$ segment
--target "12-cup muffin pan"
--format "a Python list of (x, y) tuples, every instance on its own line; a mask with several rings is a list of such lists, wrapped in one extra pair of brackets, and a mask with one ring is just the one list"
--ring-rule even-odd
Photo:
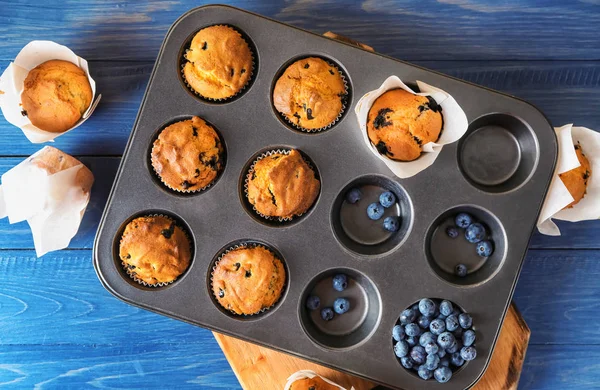
[[(93, 262), (103, 286), (123, 301), (167, 316), (289, 353), (395, 388), (428, 389), (443, 386), (432, 380), (425, 382), (401, 366), (393, 351), (392, 329), (401, 311), (424, 297), (449, 299), (473, 316), (476, 327), (478, 357), (461, 368), (443, 388), (464, 390), (477, 381), (487, 367), (515, 286), (529, 242), (558, 157), (555, 133), (544, 115), (528, 103), (506, 95), (227, 6), (212, 5), (190, 10), (172, 25), (161, 48), (96, 236)], [(445, 146), (433, 165), (409, 179), (399, 179), (365, 146), (353, 109), (361, 95), (376, 88), (391, 74), (414, 86), (417, 79), (450, 92), (464, 110), (471, 125), (459, 142)], [(197, 115), (216, 127), (228, 152), (224, 170), (214, 184), (200, 193), (182, 194), (169, 190), (158, 181), (148, 160), (153, 140), (165, 125)], [(290, 126), (274, 109), (271, 94), (277, 78), (290, 61), (311, 56), (323, 57), (343, 71), (349, 90), (346, 112), (332, 128), (316, 133), (304, 133)], [(229, 25), (242, 32), (254, 51), (255, 67), (251, 84), (233, 99), (222, 102), (205, 101), (190, 91), (180, 77), (181, 57), (194, 34), (202, 28), (217, 24)], [(225, 250), (239, 243), (259, 243), (272, 249), (284, 262), (288, 276), (282, 296), (275, 306), (255, 316), (237, 316), (222, 309), (211, 295), (210, 276), (215, 259)], [(298, 148), (319, 173), (322, 189), (310, 211), (284, 224), (257, 217), (244, 196), (244, 176), (254, 159), (267, 150)], [(187, 271), (172, 284), (154, 289), (134, 282), (123, 270), (118, 255), (119, 238), (126, 224), (136, 216), (160, 213), (175, 218), (191, 237), (194, 255)], [(391, 212), (401, 215), (400, 231), (386, 238), (363, 232), (373, 228), (364, 217), (344, 204), (345, 192), (356, 185), (365, 188), (368, 196), (375, 196), (379, 188), (393, 191), (400, 201)], [(325, 291), (324, 283), (339, 271), (351, 278), (348, 294), (357, 307), (324, 326), (305, 307), (305, 299), (311, 291)], [(496, 250), (485, 260), (472, 254), (473, 245), (462, 247), (442, 234), (452, 217), (465, 210), (489, 227)], [(462, 257), (472, 273), (461, 279), (451, 273), (457, 257)]]

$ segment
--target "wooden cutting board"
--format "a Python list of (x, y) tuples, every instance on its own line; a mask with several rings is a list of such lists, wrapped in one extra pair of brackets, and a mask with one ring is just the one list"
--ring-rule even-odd
[[(374, 383), (289, 355), (234, 338), (213, 332), (214, 336), (222, 349), (242, 387), (246, 390), (282, 390), (289, 375), (300, 370), (309, 369), (347, 388), (354, 386), (356, 390), (370, 390), (377, 386)], [(513, 303), (510, 307), (505, 320), (489, 366), (483, 377), (473, 388), (477, 390), (516, 390), (530, 336), (530, 330)]]

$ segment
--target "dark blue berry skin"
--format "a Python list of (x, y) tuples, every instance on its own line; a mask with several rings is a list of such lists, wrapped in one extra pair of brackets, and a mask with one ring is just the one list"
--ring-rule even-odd
[(404, 329), (401, 325), (395, 325), (393, 328), (392, 335), (394, 340), (396, 341), (400, 341), (404, 339), (405, 338), (405, 334)]
[(462, 346), (463, 345), (459, 342), (455, 340), (446, 350), (446, 352), (451, 354), (456, 352), (459, 351)]
[(379, 202), (383, 207), (388, 208), (392, 206), (396, 203), (396, 199), (395, 195), (391, 192), (389, 191), (385, 191), (387, 192), (382, 193), (379, 198)]
[(446, 321), (444, 321), (440, 319), (434, 319), (430, 324), (430, 329), (431, 333), (435, 335), (439, 335), (446, 331), (445, 322)]
[(438, 345), (443, 349), (447, 349), (456, 342), (456, 340), (453, 334), (449, 332), (443, 332), (438, 336), (437, 341)]
[(445, 321), (446, 326), (446, 330), (452, 332), (459, 328), (459, 324), (458, 319), (455, 315), (451, 315), (447, 317)]
[(436, 342), (436, 336), (434, 336), (431, 332), (427, 331), (422, 334), (419, 339), (419, 345), (425, 347), (426, 344), (430, 342)]
[(409, 370), (413, 368), (414, 367), (413, 362), (411, 358), (407, 356), (405, 356), (400, 359), (403, 367)]
[(319, 308), (320, 304), (320, 299), (318, 296), (312, 295), (308, 297), (306, 303), (306, 307), (310, 310), (315, 310)]
[(337, 291), (343, 291), (347, 288), (348, 284), (347, 276), (344, 274), (338, 274), (333, 277), (333, 288)]
[(406, 340), (409, 346), (413, 347), (417, 345), (418, 343), (418, 338), (416, 337), (407, 337)]
[(464, 359), (461, 357), (460, 352), (456, 352), (452, 354), (451, 355), (451, 362), (454, 366), (459, 367), (461, 367), (464, 363)]
[(418, 302), (412, 305), (410, 309), (412, 309), (415, 313), (419, 313), (419, 304)]
[(449, 356), (445, 356), (440, 359), (440, 366), (450, 367), (450, 360)]
[(420, 335), (421, 334), (421, 330), (417, 324), (415, 323), (410, 323), (405, 326), (405, 332), (407, 336), (412, 337), (416, 337)]
[(454, 331), (452, 332), (457, 339), (462, 339), (462, 337), (464, 330), (460, 327), (459, 327)]
[(493, 246), (491, 242), (486, 240), (478, 242), (477, 245), (477, 254), (482, 257), (488, 257), (492, 255), (493, 251)]
[(443, 366), (435, 370), (433, 375), (436, 381), (440, 383), (444, 383), (448, 382), (451, 378), (452, 376), (452, 372), (450, 368)]
[(368, 217), (372, 220), (378, 220), (383, 216), (384, 212), (384, 208), (378, 203), (371, 203), (367, 208), (367, 213)]
[(466, 228), (470, 225), (471, 225), (473, 220), (471, 216), (469, 214), (465, 213), (461, 213), (456, 216), (455, 221), (456, 226), (467, 229)]
[(383, 226), (385, 230), (391, 232), (395, 232), (399, 230), (399, 226), (400, 226), (398, 217), (394, 216), (389, 216), (384, 219)]
[(423, 329), (428, 329), (430, 324), (430, 319), (424, 316), (420, 316), (417, 321), (418, 325)]
[(321, 309), (321, 318), (326, 321), (329, 321), (333, 319), (334, 317), (334, 312), (332, 308), (328, 307)]
[(425, 362), (426, 358), (426, 354), (425, 349), (421, 346), (418, 345), (414, 347), (413, 346), (410, 352), (410, 356), (414, 362), (414, 363), (418, 364), (422, 364)]
[(428, 341), (424, 346), (425, 350), (428, 355), (436, 354), (439, 352), (439, 348), (436, 342), (432, 341)]
[(436, 306), (434, 302), (427, 298), (423, 298), (419, 303), (419, 310), (421, 314), (425, 316), (430, 318), (434, 316), (436, 310)]
[(468, 242), (473, 243), (477, 243), (481, 241), (485, 238), (486, 234), (485, 228), (479, 223), (474, 223), (472, 224), (466, 228), (465, 233), (465, 237)]
[(410, 348), (408, 344), (404, 341), (398, 341), (394, 346), (394, 352), (397, 357), (400, 358), (407, 356), (409, 352)]
[(444, 358), (446, 356), (447, 352), (443, 349), (440, 348), (438, 352), (438, 356), (441, 358)]
[(451, 302), (446, 300), (444, 300), (440, 303), (439, 308), (440, 314), (447, 317), (451, 315), (454, 310), (453, 306)]
[(440, 360), (439, 356), (436, 354), (428, 354), (426, 358), (425, 367), (429, 370), (434, 370), (439, 367)]
[(346, 195), (346, 201), (351, 204), (354, 204), (358, 202), (361, 198), (362, 194), (359, 188), (353, 188), (347, 192)]
[(460, 354), (462, 358), (466, 361), (471, 361), (475, 359), (477, 355), (476, 349), (472, 346), (468, 346), (470, 347), (464, 347), (460, 350)]
[(420, 378), (424, 380), (428, 380), (431, 379), (432, 375), (432, 372), (429, 370), (423, 365), (421, 365), (420, 367), (419, 365), (418, 371), (417, 371)]
[(406, 324), (414, 322), (416, 319), (417, 315), (415, 311), (411, 309), (405, 309), (401, 314), (399, 318), (402, 325), (406, 325)]
[(350, 308), (350, 303), (348, 299), (346, 298), (337, 298), (334, 302), (334, 311), (338, 314), (343, 314), (347, 312)]
[(462, 341), (464, 346), (467, 347), (472, 346), (476, 340), (476, 336), (474, 331), (469, 329), (464, 332), (462, 336)]
[(461, 313), (458, 318), (460, 326), (464, 329), (468, 329), (471, 328), (473, 322), (472, 318), (469, 314), (465, 313)]
[(459, 232), (457, 228), (454, 226), (450, 226), (446, 228), (446, 232), (447, 236), (453, 239), (458, 237), (459, 236)]
[(464, 264), (457, 264), (455, 268), (455, 275), (459, 276), (460, 277), (465, 277), (467, 274), (468, 273), (467, 268)]

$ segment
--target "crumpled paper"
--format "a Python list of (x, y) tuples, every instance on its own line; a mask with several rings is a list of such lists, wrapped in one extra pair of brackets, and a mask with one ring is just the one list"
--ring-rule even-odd
[[(13, 62), (11, 62), (0, 77), (0, 91), (4, 92), (0, 96), (0, 108), (6, 120), (21, 129), (31, 143), (41, 143), (51, 141), (55, 138), (72, 130), (79, 126), (89, 118), (102, 98), (100, 94), (96, 97), (95, 81), (90, 77), (87, 61), (77, 55), (67, 47), (51, 41), (32, 41), (21, 50)], [(62, 133), (50, 132), (42, 130), (33, 125), (27, 116), (22, 115), (21, 96), (24, 86), (24, 81), (31, 69), (48, 60), (61, 60), (68, 61), (80, 67), (87, 75), (92, 91), (92, 102), (80, 120), (70, 129)]]
[[(395, 175), (400, 178), (407, 178), (415, 175), (433, 164), (444, 145), (455, 142), (463, 136), (468, 128), (468, 121), (465, 113), (452, 96), (446, 92), (423, 82), (416, 81), (421, 93), (416, 93), (406, 85), (396, 76), (389, 76), (378, 89), (367, 93), (357, 103), (355, 111), (365, 143), (372, 153), (382, 160)], [(369, 111), (374, 101), (386, 91), (399, 88), (419, 96), (431, 96), (442, 108), (443, 122), (443, 129), (437, 142), (431, 142), (422, 146), (422, 154), (418, 159), (408, 162), (395, 161), (379, 153), (374, 145), (370, 142), (367, 131), (367, 119)]]
[(46, 146), (25, 160), (2, 175), (0, 189), (0, 218), (8, 217), (11, 224), (27, 220), (32, 232), (36, 253), (39, 258), (48, 252), (67, 247), (77, 231), (90, 198), (90, 191), (93, 181), (93, 177), (89, 171), (90, 180), (86, 180), (83, 184), (76, 180), (78, 173), (81, 169), (87, 169), (82, 163), (52, 174), (37, 164), (35, 158), (52, 149), (64, 156), (71, 158), (54, 148)]
[[(558, 140), (558, 159), (556, 167), (537, 225), (538, 229), (543, 235), (560, 236), (560, 229), (551, 219), (556, 219), (575, 222), (600, 218), (600, 133), (584, 127), (575, 127), (571, 123), (555, 129)], [(558, 175), (580, 166), (574, 147), (578, 142), (589, 162), (592, 171), (589, 179), (585, 196), (575, 205), (571, 208), (565, 209), (574, 199)]]
[[(337, 387), (342, 390), (347, 390), (343, 387), (317, 374), (313, 371), (309, 370), (300, 370), (289, 377), (285, 385), (284, 390), (289, 390), (293, 382), (302, 379), (307, 378), (311, 379), (317, 376), (324, 380), (326, 382), (332, 385)], [(354, 390), (354, 387), (352, 387), (349, 390)]]

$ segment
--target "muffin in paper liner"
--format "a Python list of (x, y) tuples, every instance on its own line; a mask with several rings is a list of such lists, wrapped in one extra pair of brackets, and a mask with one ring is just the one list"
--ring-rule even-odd
[[(294, 373), (289, 376), (283, 390), (290, 390), (294, 382), (307, 378), (310, 379), (317, 377), (324, 381), (332, 386), (341, 390), (354, 390), (354, 387), (347, 389), (337, 384), (326, 378), (319, 375), (311, 370), (301, 370)], [(303, 388), (298, 390), (304, 390)]]
[[(600, 181), (597, 177), (600, 173), (600, 133), (586, 127), (578, 127), (569, 124), (555, 128), (558, 140), (558, 160), (537, 224), (538, 229), (542, 234), (556, 236), (561, 235), (558, 226), (551, 220), (554, 219), (575, 222), (600, 218)], [(591, 173), (587, 180), (586, 194), (578, 203), (569, 208), (565, 208), (575, 200), (559, 176), (559, 175), (580, 166), (575, 149), (575, 144), (579, 145), (590, 163)]]
[[(349, 88), (347, 78), (342, 70), (337, 66), (331, 62), (323, 58), (316, 56), (309, 56), (294, 61), (285, 68), (281, 74), (280, 78), (288, 67), (297, 62), (309, 58), (318, 58), (324, 61), (338, 72), (344, 84), (345, 92), (341, 98), (342, 104), (341, 110), (335, 120), (323, 127), (314, 129), (308, 129), (291, 122), (289, 118), (274, 107), (279, 117), (283, 120), (290, 126), (295, 129), (307, 133), (318, 133), (329, 129), (339, 122), (339, 121), (343, 116), (346, 110), (349, 97)], [(277, 79), (276, 84), (279, 79)]]
[[(180, 76), (187, 89), (190, 91), (200, 99), (215, 103), (226, 103), (241, 95), (253, 81), (255, 76), (256, 62), (256, 55), (253, 47), (241, 30), (231, 25), (225, 24), (214, 24), (216, 25), (207, 26), (195, 32), (187, 46), (183, 52), (180, 59)], [(222, 26), (230, 28), (237, 32), (247, 45), (250, 51), (252, 59), (250, 73), (247, 81), (243, 87), (238, 90), (235, 94), (225, 98), (211, 98), (203, 95), (192, 87), (188, 82), (185, 76), (184, 69), (185, 65), (189, 62), (186, 57), (189, 50), (189, 46), (195, 35), (199, 33), (203, 29), (217, 26)]]
[[(275, 149), (263, 153), (253, 161), (245, 175), (244, 184), (244, 195), (246, 199), (252, 208), (255, 214), (266, 220), (271, 221), (277, 221), (281, 223), (291, 222), (293, 220), (304, 215), (313, 207), (316, 200), (313, 203), (304, 213), (298, 214), (291, 217), (274, 217), (265, 215), (259, 212), (255, 207), (249, 200), (248, 195), (248, 183), (249, 179), (254, 171), (254, 167), (256, 163), (266, 157), (276, 154), (280, 154), (289, 155), (292, 149)], [(313, 172), (317, 172), (315, 167), (307, 159), (302, 156), (304, 161), (309, 167)]]
[[(221, 252), (212, 267), (210, 277), (210, 292), (212, 295), (216, 304), (224, 310), (230, 313), (234, 316), (241, 317), (252, 317), (266, 312), (276, 306), (281, 300), (285, 292), (287, 286), (288, 278), (287, 270), (284, 262), (281, 256), (269, 247), (261, 243), (249, 241), (242, 241), (223, 250)], [(275, 258), (281, 262), (285, 273), (285, 279), (281, 289), (280, 297), (269, 307), (264, 307), (257, 312), (250, 314), (240, 314), (221, 305), (213, 291), (213, 276), (218, 264), (225, 255), (236, 250), (248, 248), (256, 248), (258, 247), (263, 248), (272, 254)]]
[[(138, 218), (145, 217), (162, 217), (171, 221), (175, 224), (176, 227), (179, 227), (185, 236), (190, 246), (190, 256), (189, 263), (186, 269), (177, 277), (173, 280), (169, 282), (163, 282), (151, 284), (144, 281), (140, 279), (135, 276), (135, 271), (129, 268), (125, 262), (121, 260), (121, 265), (126, 274), (133, 280), (139, 284), (148, 287), (154, 288), (163, 287), (171, 284), (178, 280), (187, 271), (191, 265), (193, 258), (193, 247), (192, 242), (190, 238), (189, 233), (186, 228), (181, 225), (177, 220), (167, 215), (161, 214), (145, 214), (143, 215), (139, 215), (129, 221), (125, 226), (129, 225), (132, 221)], [(119, 253), (123, 237), (124, 229), (119, 240)], [(120, 254), (119, 257), (120, 260)]]
[[(421, 92), (416, 93), (396, 76), (389, 76), (379, 88), (366, 94), (360, 99), (355, 107), (355, 111), (364, 142), (374, 155), (385, 163), (392, 172), (399, 178), (407, 178), (415, 175), (433, 164), (444, 146), (457, 141), (465, 134), (468, 128), (468, 121), (465, 113), (452, 96), (444, 91), (418, 80), (417, 85)], [(421, 156), (415, 160), (406, 162), (396, 161), (380, 154), (376, 147), (371, 142), (367, 133), (367, 120), (368, 114), (375, 100), (386, 92), (398, 88), (419, 96), (431, 96), (442, 109), (443, 125), (439, 138), (436, 142), (430, 142), (422, 146)]]

